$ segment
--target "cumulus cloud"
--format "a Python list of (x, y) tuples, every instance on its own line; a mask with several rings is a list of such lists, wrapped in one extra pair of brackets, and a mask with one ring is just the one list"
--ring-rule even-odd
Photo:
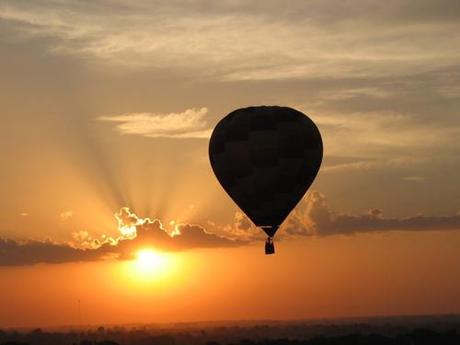
[(124, 216), (128, 218), (128, 223), (121, 222), (119, 225), (120, 229), (135, 224), (134, 234), (130, 234), (119, 239), (117, 245), (119, 251), (123, 257), (127, 257), (136, 249), (143, 245), (151, 245), (164, 250), (184, 250), (194, 248), (232, 247), (241, 245), (245, 243), (239, 239), (231, 239), (211, 233), (199, 225), (193, 224), (176, 224), (173, 229), (169, 231), (165, 229), (161, 221), (157, 219), (141, 218), (138, 217), (128, 209), (124, 208), (123, 212)]
[[(117, 237), (103, 236), (95, 239), (87, 230), (74, 233), (72, 241), (65, 243), (32, 240), (20, 241), (0, 238), (0, 266), (10, 266), (29, 265), (41, 263), (60, 263), (109, 259), (128, 260), (134, 258), (137, 251), (144, 247), (151, 247), (159, 250), (179, 251), (197, 248), (214, 248), (235, 247), (249, 244), (255, 241), (263, 241), (266, 237), (263, 232), (252, 224), (248, 217), (241, 212), (237, 212), (233, 223), (221, 226), (208, 222), (217, 233), (211, 233), (201, 226), (194, 224), (175, 224), (173, 229), (167, 230), (159, 219), (141, 218), (125, 206), (115, 215), (121, 235)], [(404, 218), (385, 217), (384, 212), (378, 208), (372, 208), (366, 213), (356, 215), (336, 212), (330, 208), (324, 195), (315, 190), (294, 209), (281, 227), (276, 236), (278, 240), (292, 237), (346, 235), (392, 231), (447, 231), (460, 230), (460, 214), (448, 216), (427, 216), (421, 214)]]
[(103, 116), (96, 118), (100, 121), (110, 122), (115, 123), (119, 133), (124, 134), (138, 135), (155, 138), (161, 137), (182, 138), (208, 138), (211, 133), (211, 129), (206, 120), (206, 116), (209, 110), (204, 107), (199, 109), (188, 109), (179, 113), (131, 113), (109, 116)]
[(385, 217), (383, 211), (377, 208), (371, 209), (366, 213), (355, 215), (335, 212), (329, 206), (324, 195), (318, 192), (313, 192), (307, 200), (301, 202), (291, 214), (282, 228), (288, 235), (309, 236), (347, 235), (349, 234), (366, 233), (390, 231), (437, 231), (460, 230), (460, 215), (444, 216), (427, 216), (421, 214), (405, 218), (395, 218)]
[(60, 263), (86, 261), (95, 261), (109, 258), (123, 260), (133, 259), (137, 251), (143, 247), (151, 247), (159, 250), (174, 251), (179, 251), (197, 248), (234, 247), (248, 243), (241, 239), (231, 239), (211, 233), (199, 225), (191, 224), (176, 224), (174, 230), (169, 233), (158, 219), (140, 218), (128, 208), (124, 207), (115, 215), (120, 233), (118, 237), (103, 236), (99, 238), (92, 237), (88, 231), (74, 232), (72, 241), (65, 243), (33, 240), (19, 241), (8, 239), (0, 239), (0, 266), (12, 266), (29, 265), (41, 263)]
[(252, 222), (243, 212), (237, 211), (234, 216), (234, 222), (223, 226), (217, 226), (214, 224), (211, 225), (219, 232), (225, 234), (225, 236), (234, 239), (243, 240), (249, 242), (260, 240), (264, 240), (267, 236), (260, 229), (255, 226)]

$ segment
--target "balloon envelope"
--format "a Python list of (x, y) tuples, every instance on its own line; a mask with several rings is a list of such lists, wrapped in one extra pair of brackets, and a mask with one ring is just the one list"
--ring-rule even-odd
[(318, 172), (322, 161), (323, 147), (320, 132), (312, 120), (302, 113), (291, 108), (275, 106), (258, 106), (235, 110), (222, 119), (215, 128), (210, 139), (209, 150), (210, 163), (217, 178), (225, 190), (234, 201), (256, 225), (262, 227), (268, 236), (273, 236), (276, 230), (300, 200), (312, 183)]

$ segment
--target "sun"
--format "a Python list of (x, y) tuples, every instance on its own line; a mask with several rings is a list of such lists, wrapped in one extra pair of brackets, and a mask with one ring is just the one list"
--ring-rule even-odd
[(151, 247), (139, 247), (133, 254), (133, 259), (120, 264), (124, 273), (129, 280), (137, 286), (151, 286), (152, 283), (157, 284), (162, 284), (171, 281), (178, 273), (182, 264), (181, 256), (176, 253), (165, 252)]
[(135, 267), (139, 274), (148, 275), (156, 274), (164, 272), (167, 268), (168, 262), (166, 254), (159, 252), (149, 248), (145, 248), (140, 250), (136, 253)]
[(147, 271), (156, 270), (164, 266), (166, 261), (165, 256), (158, 252), (151, 249), (142, 249), (137, 252), (136, 259), (136, 265), (142, 270)]

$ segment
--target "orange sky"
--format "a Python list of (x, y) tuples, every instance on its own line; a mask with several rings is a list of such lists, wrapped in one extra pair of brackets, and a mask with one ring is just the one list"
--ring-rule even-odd
[[(232, 249), (213, 249), (166, 254), (164, 266), (148, 271), (139, 270), (135, 263), (125, 262), (78, 263), (0, 269), (0, 283), (2, 287), (0, 321), (3, 326), (47, 326), (85, 324), (252, 319), (285, 319), (382, 315), (456, 313), (460, 308), (458, 293), (460, 282), (458, 243), (460, 237), (440, 233), (410, 234), (395, 233), (380, 235), (360, 235), (353, 238), (320, 239), (312, 241), (303, 240), (279, 244), (276, 256), (265, 256), (261, 245)], [(78, 299), (81, 300), (81, 323), (78, 312)]]
[[(4, 0), (0, 8), (0, 327), (238, 319), (281, 319), (399, 314), (460, 313), (460, 183), (459, 52), (460, 42), (457, 6), (448, 1), (409, 0), (395, 3), (358, 0), (351, 5), (340, 0), (316, 1), (291, 0), (289, 6), (277, 0), (260, 2), (234, 1), (159, 2), (95, 1), (86, 5), (74, 2)], [(291, 106), (305, 113), (319, 126), (324, 142), (324, 162), (309, 194), (299, 203), (277, 235), (277, 254), (269, 258), (263, 254), (263, 239), (219, 185), (208, 163), (208, 135), (218, 121), (235, 108), (262, 104)], [(136, 239), (121, 237), (114, 214), (126, 206), (136, 217)], [(136, 263), (136, 252), (145, 247), (158, 247), (160, 261), (142, 272)], [(77, 300), (81, 300), (82, 320), (78, 318)]]

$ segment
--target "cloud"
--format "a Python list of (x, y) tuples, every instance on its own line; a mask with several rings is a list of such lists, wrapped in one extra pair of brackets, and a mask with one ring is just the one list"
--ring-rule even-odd
[(374, 1), (358, 0), (351, 6), (339, 1), (310, 1), (294, 0), (280, 12), (281, 1), (264, 1), (264, 7), (254, 2), (227, 0), (212, 5), (207, 1), (188, 2), (163, 0), (154, 3), (122, 1), (113, 2), (95, 1), (85, 6), (77, 2), (38, 1), (33, 3), (17, 0), (4, 0), (0, 9), (0, 17), (10, 28), (16, 39), (46, 39), (48, 52), (93, 59), (131, 68), (165, 68), (225, 80), (260, 80), (306, 78), (328, 78), (408, 75), (458, 64), (460, 39), (455, 33), (460, 27), (453, 14), (459, 11), (455, 0), (431, 1), (408, 0), (385, 3)]
[(175, 229), (169, 233), (158, 219), (140, 218), (128, 208), (124, 206), (115, 216), (118, 222), (120, 236), (115, 238), (104, 236), (100, 238), (94, 238), (86, 231), (80, 231), (73, 234), (73, 240), (67, 243), (60, 243), (49, 241), (28, 240), (20, 241), (0, 238), (0, 266), (19, 266), (43, 263), (54, 264), (71, 262), (94, 261), (109, 259), (128, 260), (134, 258), (137, 251), (141, 248), (146, 246), (165, 251), (181, 251), (196, 248), (234, 247), (244, 245), (246, 241), (239, 239), (231, 239), (211, 233), (199, 225), (189, 224), (181, 224), (175, 225)]
[[(128, 260), (133, 259), (137, 251), (144, 247), (151, 247), (159, 250), (172, 251), (181, 251), (196, 248), (219, 248), (243, 246), (256, 241), (262, 241), (266, 238), (261, 230), (254, 226), (247, 216), (240, 212), (235, 213), (235, 223), (222, 226), (209, 222), (210, 226), (216, 229), (216, 233), (211, 233), (201, 226), (194, 224), (175, 224), (174, 229), (167, 231), (159, 219), (140, 218), (128, 208), (124, 207), (116, 215), (121, 236), (115, 238), (107, 236), (95, 239), (86, 231), (80, 231), (73, 234), (73, 240), (67, 243), (32, 240), (20, 241), (0, 238), (0, 266), (18, 266), (42, 263), (54, 264), (70, 262), (95, 261), (107, 259)], [(381, 209), (376, 208), (370, 209), (367, 213), (355, 215), (335, 212), (329, 206), (324, 195), (314, 191), (293, 210), (277, 234), (277, 240), (291, 237), (345, 235), (364, 233), (377, 233), (389, 231), (447, 231), (460, 230), (460, 214), (449, 216), (426, 216), (421, 214), (405, 218), (387, 218)]]
[(338, 213), (332, 210), (327, 203), (324, 195), (318, 192), (312, 192), (309, 198), (301, 202), (291, 214), (284, 225), (282, 227), (288, 235), (307, 236), (348, 235), (350, 234), (383, 232), (386, 231), (439, 231), (460, 230), (460, 215), (444, 216), (426, 216), (421, 214), (405, 218), (389, 218), (385, 217), (383, 211), (377, 208), (371, 209), (365, 214), (354, 215), (342, 213)]
[(237, 211), (234, 216), (234, 222), (223, 226), (219, 226), (213, 223), (211, 224), (218, 232), (223, 234), (227, 237), (236, 240), (242, 240), (247, 242), (251, 242), (261, 240), (265, 240), (266, 236), (263, 231), (256, 227), (248, 217), (244, 213)]
[(355, 98), (355, 92), (347, 92), (348, 87), (336, 91), (337, 95), (334, 99), (323, 99), (321, 94), (312, 96), (316, 104), (292, 105), (313, 117), (323, 136), (325, 158), (321, 171), (326, 174), (342, 174), (349, 171), (380, 171), (391, 172), (403, 176), (418, 176), (419, 171), (431, 171), (435, 165), (446, 166), (446, 161), (455, 164), (460, 151), (458, 145), (452, 145), (460, 136), (459, 118), (455, 113), (450, 111), (450, 106), (443, 110), (446, 105), (440, 98), (431, 98), (418, 91), (411, 92), (411, 95), (406, 95), (402, 86), (399, 95), (389, 94), (386, 99), (364, 96)]
[[(425, 157), (417, 157), (403, 156), (391, 158), (365, 158), (353, 157), (327, 156), (321, 170), (321, 171), (327, 173), (333, 172), (342, 173), (348, 171), (360, 171), (373, 170), (385, 168), (390, 169), (412, 166), (426, 161)], [(342, 159), (336, 159), (338, 158), (344, 158)]]
[(198, 225), (184, 224), (179, 224), (177, 227), (178, 233), (176, 233), (172, 240), (176, 242), (174, 245), (180, 248), (193, 247), (209, 248), (214, 247), (224, 247), (240, 245), (246, 243), (242, 239), (232, 240), (208, 232), (202, 227)]
[(118, 223), (118, 228), (122, 235), (123, 236), (129, 238), (135, 238), (137, 231), (137, 226), (143, 225), (144, 220), (136, 216), (136, 214), (132, 213), (128, 207), (123, 207), (114, 215)]
[[(125, 0), (110, 2), (96, 0), (84, 5), (73, 1), (59, 2), (48, 0), (29, 2), (18, 0), (4, 0), (0, 6), (0, 23), (7, 33), (0, 39), (36, 45), (52, 54), (75, 57), (95, 66), (112, 66), (156, 74), (168, 80), (203, 81), (198, 87), (219, 81), (265, 81), (251, 84), (251, 88), (264, 100), (268, 99), (302, 109), (317, 122), (324, 136), (326, 156), (354, 156), (357, 160), (323, 171), (364, 170), (386, 168), (399, 169), (396, 162), (414, 162), (416, 157), (423, 159), (442, 156), (448, 161), (459, 154), (458, 145), (451, 145), (460, 139), (458, 108), (460, 77), (460, 24), (458, 20), (459, 4), (454, 0), (427, 1), (409, 0), (384, 2), (373, 0), (356, 0), (351, 7), (340, 0), (314, 1), (293, 0), (279, 12), (282, 1), (266, 0), (263, 5), (241, 0), (225, 0), (211, 4), (207, 1), (186, 2), (182, 1), (132, 2)], [(210, 136), (210, 128), (204, 117), (144, 112), (104, 115), (105, 121), (112, 122), (120, 133), (155, 137), (202, 138)], [(283, 80), (285, 93), (276, 87), (277, 95), (270, 95), (269, 80)], [(241, 92), (240, 83), (231, 83), (236, 93)], [(198, 113), (203, 109), (189, 109), (184, 112)], [(413, 171), (404, 174), (417, 174)]]
[[(124, 256), (131, 251), (126, 248), (138, 248), (139, 245), (152, 245), (165, 250), (182, 250), (194, 248), (227, 247), (231, 247), (245, 244), (241, 239), (232, 239), (214, 234), (209, 232), (201, 226), (196, 224), (175, 224), (173, 229), (169, 231), (166, 230), (160, 220), (147, 218), (140, 218), (126, 207), (124, 207), (116, 215), (118, 221), (119, 229), (123, 236), (122, 240), (118, 240), (118, 246)], [(127, 227), (132, 230), (126, 231)], [(130, 241), (125, 240), (130, 239)]]
[[(361, 112), (348, 111), (344, 110), (341, 114), (329, 111), (319, 110), (315, 118), (318, 125), (323, 131), (325, 138), (327, 154), (340, 156), (353, 154), (358, 157), (371, 159), (377, 157), (383, 160), (399, 158), (394, 156), (396, 151), (401, 156), (405, 155), (409, 159), (414, 160), (414, 152), (430, 153), (436, 150), (441, 151), (450, 144), (451, 138), (460, 136), (460, 129), (456, 127), (447, 127), (442, 123), (425, 119), (418, 113), (405, 113), (392, 111), (376, 110)], [(300, 109), (306, 110), (304, 106), (299, 106)], [(453, 119), (455, 124), (459, 119)]]
[(0, 238), (0, 266), (14, 266), (31, 265), (41, 263), (48, 263), (52, 264), (83, 261), (93, 261), (102, 259), (109, 256), (111, 252), (107, 246), (100, 247), (96, 250), (75, 248), (67, 244), (61, 244), (48, 241), (40, 241), (30, 240), (22, 242), (18, 241)]
[(138, 135), (155, 138), (161, 137), (180, 138), (208, 138), (211, 133), (211, 129), (206, 120), (206, 116), (209, 110), (204, 107), (199, 109), (188, 109), (179, 113), (129, 113), (120, 115), (108, 116), (101, 116), (96, 119), (100, 121), (117, 123), (116, 129), (122, 134)]

